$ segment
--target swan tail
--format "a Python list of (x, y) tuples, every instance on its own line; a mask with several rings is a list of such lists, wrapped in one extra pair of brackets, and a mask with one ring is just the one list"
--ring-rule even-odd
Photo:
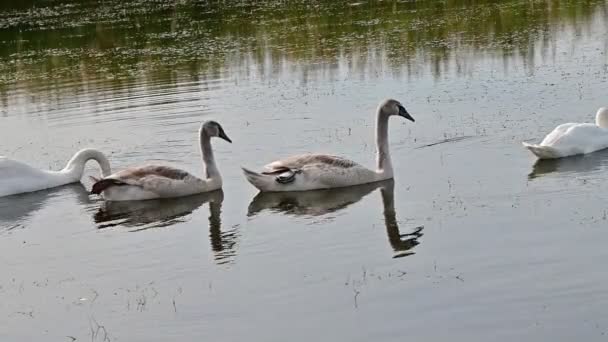
[(254, 187), (261, 191), (272, 191), (273, 187), (275, 187), (275, 177), (268, 175), (262, 174), (255, 172), (243, 167), (241, 167), (246, 178)]
[(540, 159), (549, 159), (560, 158), (561, 156), (559, 152), (554, 148), (549, 146), (544, 146), (522, 142), (523, 146), (529, 150)]

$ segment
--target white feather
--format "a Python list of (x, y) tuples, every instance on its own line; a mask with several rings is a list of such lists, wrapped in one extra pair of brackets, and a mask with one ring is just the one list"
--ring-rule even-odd
[(82, 177), (86, 162), (92, 159), (98, 162), (102, 170), (102, 175), (107, 175), (111, 173), (109, 163), (106, 157), (99, 151), (92, 149), (84, 149), (79, 151), (70, 159), (65, 168), (59, 171), (51, 171), (38, 169), (21, 162), (4, 157), (0, 157), (0, 197), (5, 196), (42, 190), (56, 187), (72, 183), (79, 182)]
[(568, 123), (557, 126), (554, 130), (545, 137), (540, 144), (534, 144), (524, 143), (522, 144), (540, 159), (551, 159), (589, 153), (608, 148), (608, 108), (603, 107), (598, 110), (596, 117), (596, 123)]

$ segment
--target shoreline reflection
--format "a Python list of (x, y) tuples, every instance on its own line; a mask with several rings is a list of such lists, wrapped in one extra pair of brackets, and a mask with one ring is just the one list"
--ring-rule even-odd
[[(21, 2), (9, 1), (0, 16), (4, 21), (0, 34), (5, 47), (0, 53), (0, 101), (9, 113), (21, 103), (11, 99), (25, 90), (27, 94), (38, 94), (27, 101), (70, 107), (76, 89), (83, 85), (92, 93), (112, 92), (115, 98), (124, 96), (123, 91), (137, 85), (177, 84), (181, 81), (197, 81), (204, 87), (213, 89), (223, 85), (215, 83), (219, 79), (237, 77), (241, 83), (249, 78), (260, 77), (265, 80), (286, 78), (300, 80), (301, 84), (329, 77), (340, 79), (352, 75), (373, 77), (385, 71), (394, 75), (416, 77), (428, 72), (437, 78), (449, 73), (467, 76), (476, 68), (476, 60), (490, 57), (503, 61), (504, 72), (521, 66), (533, 73), (538, 59), (554, 60), (557, 38), (568, 32), (585, 35), (598, 35), (597, 41), (605, 40), (602, 32), (593, 29), (604, 26), (608, 4), (601, 0), (580, 1), (542, 0), (536, 2), (483, 0), (473, 3), (463, 0), (452, 1), (382, 2), (346, 8), (333, 2), (318, 2), (319, 11), (311, 12), (307, 4), (279, 4), (275, 2), (244, 2), (238, 5), (193, 2), (175, 7), (170, 3), (143, 4), (110, 0), (101, 4), (72, 1), (25, 8)], [(307, 23), (307, 29), (294, 30), (304, 17)], [(93, 13), (107, 12), (108, 18), (101, 20)], [(175, 16), (166, 17), (166, 10), (175, 11)], [(59, 100), (48, 93), (62, 95)], [(121, 14), (112, 19), (115, 10)], [(462, 19), (476, 17), (473, 22)]]

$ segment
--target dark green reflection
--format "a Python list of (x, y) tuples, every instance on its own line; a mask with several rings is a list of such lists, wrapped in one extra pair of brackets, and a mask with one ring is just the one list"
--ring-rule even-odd
[(224, 2), (144, 0), (134, 1), (111, 0), (97, 1), (35, 1), (11, 0), (2, 2), (0, 16), (0, 84), (26, 82), (25, 87), (35, 87), (40, 80), (65, 79), (78, 83), (92, 79), (111, 79), (141, 77), (171, 81), (177, 72), (190, 76), (203, 74), (212, 76), (223, 71), (242, 72), (253, 66), (263, 77), (272, 77), (286, 68), (278, 65), (299, 63), (307, 67), (304, 71), (321, 67), (334, 70), (340, 62), (351, 71), (364, 73), (367, 64), (382, 65), (397, 73), (415, 74), (426, 67), (436, 76), (451, 71), (460, 72), (459, 59), (466, 60), (481, 54), (492, 54), (507, 58), (531, 58), (539, 48), (542, 54), (566, 24), (580, 31), (608, 14), (607, 0), (565, 1), (561, 0), (513, 1), (466, 0), (351, 3), (343, 1), (228, 1)]

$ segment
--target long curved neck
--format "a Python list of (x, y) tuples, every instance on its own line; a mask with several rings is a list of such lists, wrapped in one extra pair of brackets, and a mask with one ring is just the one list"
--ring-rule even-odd
[(393, 177), (393, 169), (389, 150), (388, 135), (388, 123), (389, 115), (384, 112), (381, 108), (378, 108), (376, 120), (376, 137), (377, 159), (377, 172), (385, 179)]
[(219, 180), (221, 183), (221, 176), (218, 169), (215, 161), (213, 152), (210, 140), (212, 139), (205, 131), (205, 130), (201, 128), (200, 135), (200, 145), (202, 157), (207, 179), (212, 180)]
[(85, 164), (90, 160), (95, 160), (99, 165), (101, 169), (103, 177), (107, 176), (111, 174), (111, 170), (109, 162), (103, 153), (97, 150), (93, 149), (83, 149), (79, 151), (69, 160), (67, 164), (60, 172), (65, 175), (75, 180), (79, 180), (82, 176), (84, 171)]

